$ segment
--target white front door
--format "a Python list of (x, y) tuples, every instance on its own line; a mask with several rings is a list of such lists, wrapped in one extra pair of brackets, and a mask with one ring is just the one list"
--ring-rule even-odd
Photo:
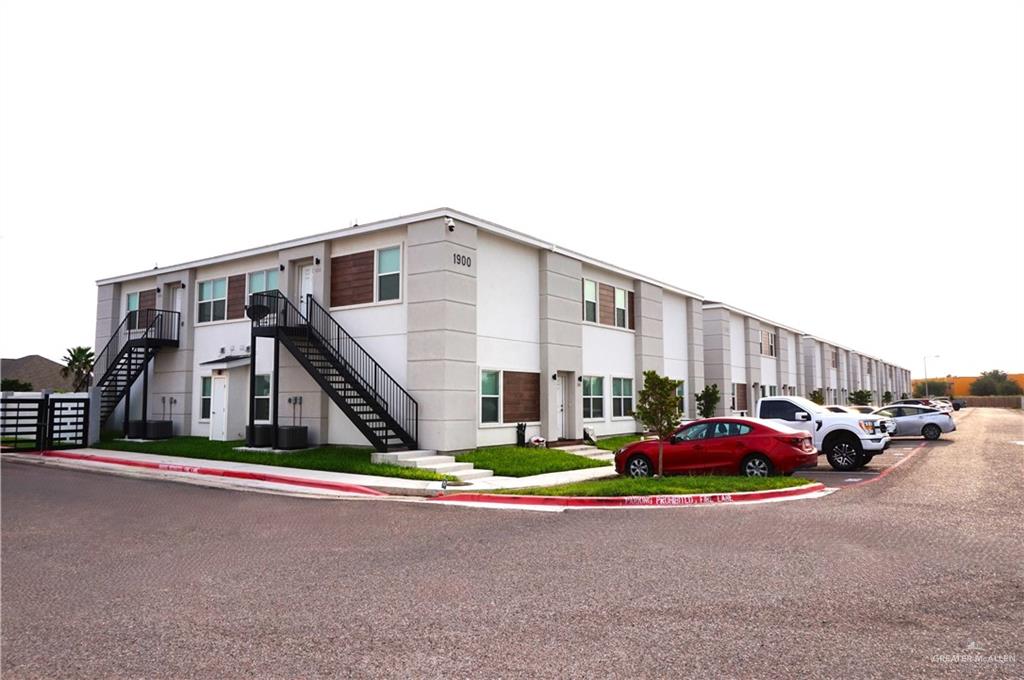
[(228, 406), (227, 391), (227, 378), (223, 376), (213, 376), (212, 385), (210, 421), (210, 440), (227, 441), (227, 412)]
[(572, 374), (559, 372), (558, 405), (558, 423), (557, 432), (559, 437), (563, 439), (573, 439), (571, 409), (573, 401), (572, 382)]
[(302, 315), (308, 317), (308, 311), (306, 308), (308, 295), (313, 294), (313, 281), (314, 265), (308, 264), (300, 266), (299, 275), (299, 308)]
[(181, 313), (181, 306), (182, 300), (181, 289), (179, 285), (175, 283), (175, 287), (169, 291), (169, 303), (166, 308), (172, 311)]

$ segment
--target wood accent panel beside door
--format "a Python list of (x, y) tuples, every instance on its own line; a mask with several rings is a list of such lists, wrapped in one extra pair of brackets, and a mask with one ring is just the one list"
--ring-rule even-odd
[(540, 373), (525, 372), (503, 371), (502, 399), (503, 403), (503, 423), (536, 422), (540, 420)]
[(748, 410), (748, 393), (747, 384), (743, 383), (735, 383), (736, 393), (736, 410), (740, 411), (744, 411)]
[(331, 284), (330, 305), (334, 307), (370, 303), (374, 301), (374, 250), (331, 258)]
[(599, 322), (604, 325), (615, 326), (615, 288), (602, 282), (599, 286)]
[(144, 290), (139, 292), (139, 310), (156, 309), (156, 297), (157, 293), (155, 287), (154, 289)]
[(227, 304), (226, 319), (239, 319), (244, 317), (245, 312), (246, 274), (232, 275), (228, 278), (227, 291)]

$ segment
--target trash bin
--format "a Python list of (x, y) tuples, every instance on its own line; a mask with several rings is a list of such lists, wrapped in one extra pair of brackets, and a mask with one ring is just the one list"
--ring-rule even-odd
[(517, 447), (526, 447), (526, 423), (517, 423), (516, 428), (516, 443)]

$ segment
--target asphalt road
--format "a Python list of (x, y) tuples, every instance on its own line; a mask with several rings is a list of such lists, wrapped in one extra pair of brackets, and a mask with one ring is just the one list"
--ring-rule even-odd
[(372, 501), (321, 501), (221, 490), (9, 463), (2, 468), (2, 673), (6, 678), (103, 677), (173, 678), (390, 676), (395, 677), (1024, 677), (1024, 445), (1024, 413), (973, 408), (957, 415), (959, 431), (925, 448), (878, 482), (845, 488), (823, 499), (760, 505), (533, 513)]

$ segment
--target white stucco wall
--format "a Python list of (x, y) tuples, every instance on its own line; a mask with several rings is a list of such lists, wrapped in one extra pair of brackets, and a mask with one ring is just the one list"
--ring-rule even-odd
[(612, 418), (612, 377), (633, 378), (634, 406), (636, 393), (639, 389), (635, 375), (635, 344), (634, 333), (623, 329), (603, 327), (592, 324), (583, 324), (583, 335), (582, 362), (584, 376), (599, 376), (604, 378), (604, 419), (584, 419), (584, 426), (593, 429), (597, 436), (635, 432), (638, 426), (633, 418)]
[(663, 298), (663, 328), (665, 375), (673, 379), (686, 381), (684, 387), (687, 394), (693, 393), (694, 389), (690, 382), (687, 363), (689, 355), (687, 340), (686, 298), (666, 291)]
[[(750, 387), (747, 375), (746, 346), (745, 342), (746, 334), (744, 320), (742, 316), (730, 312), (730, 354), (732, 383), (746, 383)], [(728, 398), (728, 389), (724, 397)]]
[[(477, 239), (477, 359), (479, 369), (520, 371), (540, 373), (540, 293), (539, 262), (537, 249), (481, 232)], [(479, 424), (479, 393), (476, 405), (478, 447), (515, 442), (515, 423)], [(527, 438), (541, 433), (538, 421), (527, 425)]]

